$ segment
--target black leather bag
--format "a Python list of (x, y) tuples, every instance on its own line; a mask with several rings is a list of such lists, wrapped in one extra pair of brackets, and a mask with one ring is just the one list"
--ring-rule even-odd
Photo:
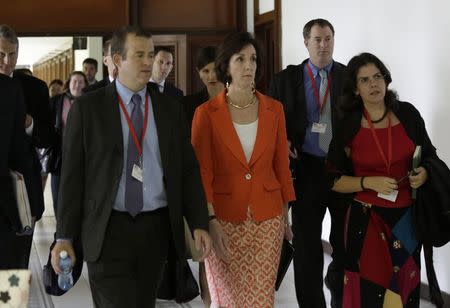
[(287, 271), (294, 256), (294, 251), (295, 251), (293, 246), (288, 240), (284, 239), (283, 241), (281, 253), (279, 266), (275, 285), (275, 289), (277, 292), (280, 287), (282, 281)]
[(159, 287), (157, 296), (159, 299), (174, 300), (178, 303), (185, 303), (191, 301), (199, 295), (199, 288), (197, 282), (194, 277), (187, 260), (179, 260), (169, 259), (166, 263), (164, 268), (162, 280)]

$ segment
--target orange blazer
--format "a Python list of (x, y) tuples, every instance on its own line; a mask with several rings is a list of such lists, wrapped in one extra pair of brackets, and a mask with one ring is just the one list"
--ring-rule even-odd
[(199, 162), (202, 179), (207, 201), (212, 203), (217, 217), (225, 221), (240, 222), (246, 219), (248, 206), (256, 222), (282, 215), (283, 204), (296, 199), (289, 167), (288, 149), (284, 114), (282, 105), (277, 101), (256, 91), (259, 102), (257, 135), (251, 159), (248, 163), (232, 121), (225, 98), (225, 89), (216, 97), (196, 109), (192, 125), (192, 143)]

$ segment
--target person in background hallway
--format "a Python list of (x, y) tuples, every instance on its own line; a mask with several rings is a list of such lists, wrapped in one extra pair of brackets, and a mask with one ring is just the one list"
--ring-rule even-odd
[(215, 60), (217, 52), (217, 48), (212, 46), (208, 46), (199, 50), (196, 61), (196, 69), (204, 86), (202, 90), (192, 95), (186, 96), (182, 100), (186, 115), (187, 121), (190, 128), (196, 108), (203, 103), (217, 96), (224, 88), (224, 86), (222, 82), (218, 80), (215, 69)]
[(70, 110), (76, 98), (80, 97), (83, 93), (83, 89), (87, 86), (88, 80), (82, 71), (73, 71), (70, 75), (65, 84), (63, 93), (50, 99), (50, 104), (52, 116), (54, 120), (55, 135), (55, 139), (52, 146), (52, 154), (49, 163), (49, 170), (51, 173), (51, 186), (54, 212), (56, 218), (58, 207), (59, 193), (62, 159), (62, 153), (63, 141), (65, 134), (65, 130), (67, 122), (67, 118)]
[(114, 64), (112, 59), (111, 50), (111, 39), (106, 41), (105, 42), (103, 48), (103, 64), (107, 67), (108, 75), (107, 77), (98, 82), (88, 86), (83, 89), (84, 94), (85, 93), (90, 92), (106, 86), (113, 81), (116, 77), (117, 73), (117, 69)]
[[(206, 46), (198, 51), (196, 63), (196, 69), (202, 82), (204, 87), (200, 92), (187, 96), (183, 97), (182, 102), (186, 115), (189, 128), (191, 128), (195, 109), (200, 105), (218, 95), (224, 88), (223, 83), (218, 80), (215, 70), (215, 60), (217, 52), (217, 48), (212, 46)], [(207, 282), (204, 263), (202, 261), (199, 265), (199, 279), (202, 299), (207, 307), (209, 307), (211, 303)]]
[(411, 189), (419, 189), (428, 179), (428, 170), (421, 166), (417, 168), (411, 173), (412, 160), (416, 145), (422, 145), (422, 163), (437, 156), (426, 131), (424, 122), (416, 108), (409, 103), (399, 101), (395, 92), (388, 88), (392, 81), (391, 74), (381, 60), (369, 53), (363, 53), (352, 58), (348, 64), (340, 108), (342, 115), (330, 146), (328, 158), (328, 167), (330, 174), (329, 184), (334, 191), (345, 194), (346, 199), (351, 205), (348, 210), (345, 237), (345, 267), (343, 307), (347, 308), (364, 307), (378, 308), (399, 307), (418, 308), (420, 299), (420, 257), (421, 245), (417, 241), (412, 223), (412, 200)]
[[(24, 124), (24, 128), (28, 136), (25, 141), (26, 144), (24, 150), (30, 158), (31, 172), (24, 175), (29, 199), (33, 217), (36, 221), (40, 219), (44, 210), (44, 201), (42, 188), (41, 169), (41, 165), (35, 148), (45, 148), (49, 146), (52, 138), (52, 126), (49, 107), (48, 89), (45, 82), (32, 76), (24, 74), (14, 74), (13, 72), (16, 66), (19, 50), (19, 42), (15, 31), (10, 27), (6, 25), (0, 25), (0, 73), (9, 76), (19, 85), (22, 92), (26, 110), (26, 114)], [(24, 252), (20, 267), (27, 268), (32, 240), (32, 235), (26, 235), (17, 238), (16, 244), (21, 246), (20, 250)]]
[(283, 237), (292, 239), (292, 232), (288, 220), (288, 202), (295, 199), (288, 159), (288, 149), (283, 109), (280, 103), (254, 90), (255, 81), (261, 76), (263, 59), (257, 42), (247, 31), (228, 36), (219, 48), (216, 63), (217, 78), (227, 85), (226, 90), (196, 109), (192, 125), (192, 143), (199, 160), (204, 189), (206, 193), (210, 218), (209, 226), (213, 242), (213, 252), (205, 261), (208, 283), (213, 307), (273, 307), (274, 303), (275, 284)]
[(64, 85), (62, 80), (58, 79), (55, 79), (51, 81), (49, 85), (49, 97), (51, 98), (59, 94), (62, 94), (63, 92), (63, 87)]
[(340, 93), (345, 66), (333, 60), (334, 38), (334, 29), (331, 23), (323, 19), (314, 19), (305, 24), (303, 31), (304, 44), (308, 51), (310, 58), (305, 60), (299, 65), (291, 65), (273, 77), (268, 94), (283, 103), (287, 125), (287, 133), (290, 146), (291, 165), (294, 175), (297, 200), (292, 204), (294, 257), (294, 275), (297, 300), (300, 307), (315, 308), (326, 308), (323, 290), (323, 268), (324, 264), (322, 242), (322, 223), (327, 207), (331, 217), (331, 230), (329, 240), (333, 250), (331, 263), (328, 268), (325, 282), (331, 293), (331, 307), (340, 307), (343, 276), (343, 236), (344, 210), (326, 184), (325, 160), (336, 119), (336, 103)]
[(177, 97), (181, 97), (184, 95), (182, 90), (179, 89), (172, 84), (166, 81), (166, 79), (169, 75), (173, 68), (174, 64), (174, 58), (172, 52), (168, 48), (164, 47), (157, 47), (155, 50), (155, 58), (152, 69), (152, 74), (150, 80), (151, 83), (157, 84), (160, 92), (166, 94)]
[(52, 267), (59, 273), (59, 252), (66, 249), (74, 261), (75, 257), (70, 239), (81, 238), (84, 256), (88, 266), (90, 285), (95, 306), (109, 308), (130, 307), (137, 308), (154, 307), (158, 285), (171, 240), (178, 258), (185, 258), (183, 215), (185, 216), (192, 231), (197, 249), (203, 249), (203, 258), (209, 254), (211, 242), (208, 232), (207, 210), (198, 165), (189, 139), (182, 107), (180, 103), (148, 86), (154, 54), (154, 47), (152, 37), (138, 28), (128, 27), (117, 31), (112, 38), (111, 51), (118, 73), (116, 80), (107, 86), (81, 96), (73, 104), (67, 122), (63, 147), (63, 159), (57, 220), (57, 242), (52, 252)]
[[(24, 268), (28, 268), (29, 247), (27, 243), (30, 236), (18, 236), (17, 233), (21, 228), (16, 202), (15, 196), (9, 171), (14, 170), (26, 175), (30, 170), (27, 166), (31, 167), (30, 162), (29, 152), (25, 151), (26, 137), (23, 124), (25, 120), (25, 107), (21, 90), (18, 84), (9, 77), (4, 75), (0, 74), (0, 93), (1, 101), (0, 105), (2, 110), (0, 117), (0, 138), (2, 142), (0, 149), (0, 257), (0, 270)], [(0, 50), (0, 62), (4, 52)]]
[(82, 64), (83, 68), (83, 73), (85, 74), (88, 81), (89, 85), (92, 85), (98, 82), (95, 77), (97, 73), (98, 69), (98, 62), (96, 59), (92, 58), (86, 58), (83, 62)]

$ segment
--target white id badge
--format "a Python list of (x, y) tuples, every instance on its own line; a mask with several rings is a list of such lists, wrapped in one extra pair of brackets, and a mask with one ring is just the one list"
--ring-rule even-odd
[(391, 194), (387, 194), (379, 193), (378, 192), (377, 197), (393, 202), (395, 202), (398, 195), (398, 190), (394, 190)]
[(327, 126), (327, 124), (325, 123), (318, 123), (314, 122), (312, 125), (312, 129), (310, 130), (314, 133), (317, 133), (324, 134), (326, 130)]
[(133, 167), (132, 173), (132, 177), (141, 182), (143, 182), (143, 170), (138, 165), (134, 164)]

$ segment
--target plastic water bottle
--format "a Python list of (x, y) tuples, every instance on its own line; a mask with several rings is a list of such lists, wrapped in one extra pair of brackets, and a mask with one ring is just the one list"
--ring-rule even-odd
[(67, 251), (64, 250), (60, 252), (60, 268), (62, 272), (58, 275), (58, 285), (60, 289), (66, 291), (70, 289), (73, 285), (72, 266), (72, 261), (70, 257), (67, 252)]

